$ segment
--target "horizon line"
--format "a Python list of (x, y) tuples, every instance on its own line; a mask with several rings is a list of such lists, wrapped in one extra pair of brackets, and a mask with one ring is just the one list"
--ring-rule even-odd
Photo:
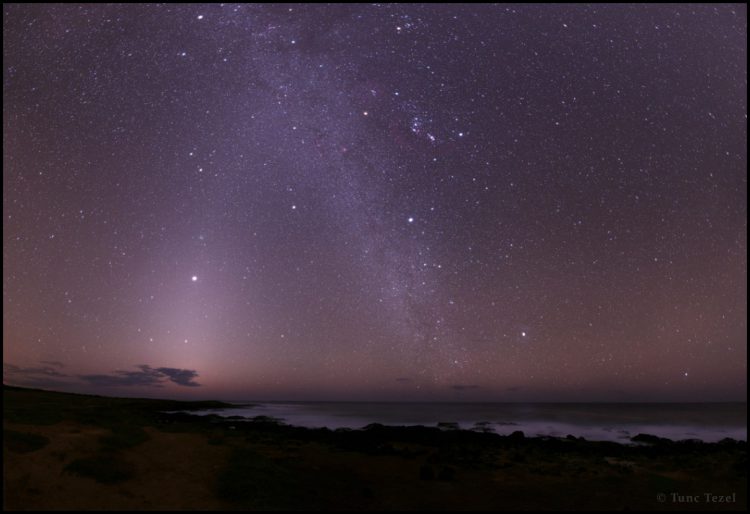
[(222, 399), (218, 397), (199, 399), (195, 398), (191, 399), (168, 397), (126, 396), (97, 393), (75, 392), (20, 386), (4, 383), (3, 388), (13, 388), (32, 391), (116, 398), (140, 398), (152, 400), (187, 402), (221, 402), (230, 404), (245, 405), (251, 403), (370, 403), (393, 404), (423, 404), (427, 403), (436, 404), (652, 404), (656, 405), (663, 404), (747, 404), (747, 399), (741, 400), (714, 400), (692, 401), (656, 400), (649, 401), (639, 400), (602, 400), (580, 401), (556, 400), (375, 400), (366, 400), (292, 399), (275, 400), (265, 399)]

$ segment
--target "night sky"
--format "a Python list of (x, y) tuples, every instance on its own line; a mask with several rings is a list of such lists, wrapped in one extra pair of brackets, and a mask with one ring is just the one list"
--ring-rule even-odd
[(102, 394), (230, 399), (635, 401), (746, 400), (747, 377), (747, 14), (745, 5), (187, 5), (3, 5), (3, 339), (5, 383)]

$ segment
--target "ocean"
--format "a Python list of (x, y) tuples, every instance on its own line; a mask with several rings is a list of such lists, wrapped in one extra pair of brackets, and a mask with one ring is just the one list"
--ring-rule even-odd
[(408, 426), (412, 425), (454, 427), (463, 429), (488, 430), (504, 435), (521, 430), (527, 437), (540, 436), (564, 437), (568, 435), (594, 440), (625, 442), (640, 432), (674, 440), (697, 439), (707, 442), (715, 442), (725, 438), (747, 440), (747, 403), (395, 403), (331, 402), (246, 402), (254, 405), (202, 411), (223, 416), (268, 416), (295, 426), (336, 429), (341, 428), (360, 429), (372, 423), (395, 426)]

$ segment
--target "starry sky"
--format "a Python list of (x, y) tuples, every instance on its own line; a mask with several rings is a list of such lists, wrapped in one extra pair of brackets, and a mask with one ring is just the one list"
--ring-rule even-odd
[(747, 13), (745, 5), (508, 5), (361, 4), (7, 5), (3, 6), (3, 345), (4, 383), (102, 394), (221, 399), (537, 401), (745, 401), (747, 383)]

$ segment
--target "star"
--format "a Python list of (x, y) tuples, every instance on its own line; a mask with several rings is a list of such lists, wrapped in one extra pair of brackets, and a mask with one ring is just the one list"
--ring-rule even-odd
[[(92, 349), (85, 360), (65, 362), (70, 373), (104, 373), (134, 363), (194, 367), (205, 379), (195, 394), (241, 396), (251, 381), (259, 392), (321, 399), (400, 399), (388, 386), (398, 376), (424, 385), (419, 401), (452, 398), (451, 384), (482, 384), (475, 394), (507, 400), (561, 401), (582, 398), (642, 400), (744, 400), (746, 313), (746, 14), (732, 6), (636, 6), (606, 11), (568, 3), (555, 9), (485, 5), (480, 15), (430, 4), (350, 5), (346, 13), (314, 4), (304, 7), (136, 4), (114, 14), (63, 4), (47, 10), (11, 3), (4, 5), (5, 122), (14, 127), (5, 144), (4, 271), (6, 361), (34, 366), (34, 358), (63, 359), (83, 344)], [(330, 382), (317, 371), (333, 365), (350, 371)], [(550, 37), (560, 39), (564, 51), (547, 52)], [(637, 368), (637, 383), (620, 383)], [(664, 358), (669, 358), (669, 385), (665, 385)], [(210, 274), (204, 284), (195, 267)]]

